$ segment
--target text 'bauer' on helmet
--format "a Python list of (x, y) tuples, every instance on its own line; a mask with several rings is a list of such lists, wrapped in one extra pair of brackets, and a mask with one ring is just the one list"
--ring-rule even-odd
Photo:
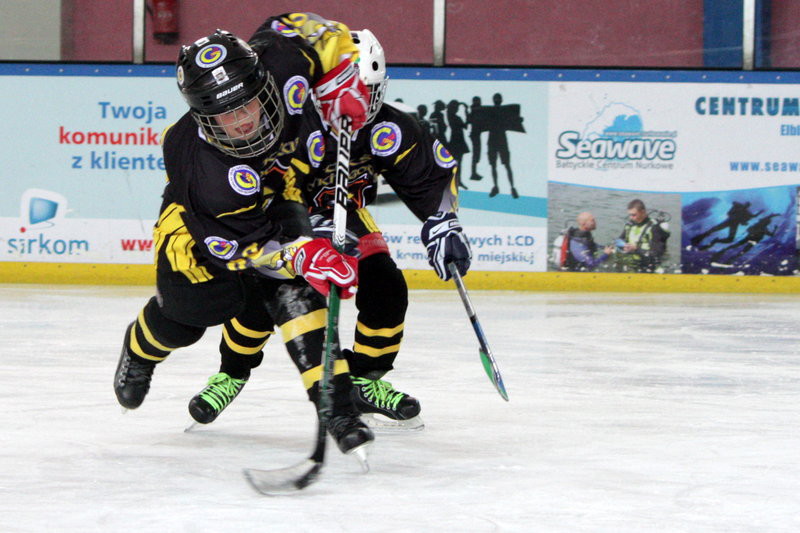
[(388, 79), (386, 75), (386, 63), (384, 51), (380, 43), (371, 31), (367, 29), (356, 31), (351, 31), (351, 36), (359, 51), (358, 67), (361, 80), (370, 91), (370, 100), (366, 123), (372, 122), (380, 109), (384, 99)]
[(272, 75), (261, 64), (256, 53), (245, 41), (226, 31), (218, 30), (214, 34), (199, 39), (189, 46), (183, 46), (179, 54), (176, 74), (178, 87), (206, 141), (225, 153), (240, 158), (254, 157), (268, 152), (277, 142), (283, 127), (284, 113), (282, 102)]

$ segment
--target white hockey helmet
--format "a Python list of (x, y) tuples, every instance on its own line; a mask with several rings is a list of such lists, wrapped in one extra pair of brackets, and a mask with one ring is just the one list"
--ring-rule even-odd
[(380, 109), (384, 99), (387, 81), (386, 70), (386, 62), (383, 47), (371, 31), (367, 29), (352, 31), (351, 36), (359, 51), (358, 65), (360, 78), (370, 90), (370, 102), (367, 117), (367, 123), (372, 122)]

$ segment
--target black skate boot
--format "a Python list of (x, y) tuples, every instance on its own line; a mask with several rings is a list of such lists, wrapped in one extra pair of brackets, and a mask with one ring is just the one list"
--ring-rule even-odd
[(207, 424), (213, 422), (241, 391), (247, 382), (247, 379), (235, 379), (223, 371), (210, 377), (207, 386), (191, 400), (188, 407), (190, 414), (195, 421), (202, 424)]
[(344, 414), (334, 414), (328, 422), (328, 432), (333, 437), (342, 453), (348, 454), (357, 450), (374, 441), (374, 435), (370, 428), (360, 420), (357, 413), (346, 413)]
[(149, 390), (155, 363), (141, 358), (130, 352), (128, 346), (134, 323), (131, 323), (127, 328), (121, 354), (115, 375), (114, 384), (115, 393), (119, 403), (127, 409), (135, 409), (142, 404)]
[(419, 416), (421, 408), (417, 399), (405, 393), (395, 390), (391, 383), (380, 379), (373, 379), (351, 376), (353, 387), (351, 394), (354, 405), (362, 413), (362, 417), (372, 428), (379, 429), (418, 430), (423, 428), (424, 424)]
[(352, 398), (357, 409), (363, 414), (372, 413), (380, 414), (395, 420), (408, 420), (419, 415), (421, 408), (417, 399), (405, 393), (396, 390), (388, 381), (351, 376), (353, 387)]

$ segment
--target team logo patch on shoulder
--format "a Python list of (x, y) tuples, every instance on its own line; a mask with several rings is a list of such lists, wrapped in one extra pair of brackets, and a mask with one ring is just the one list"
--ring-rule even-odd
[(229, 185), (238, 193), (247, 196), (255, 194), (260, 190), (260, 178), (257, 172), (247, 165), (237, 165), (229, 169), (228, 174)]
[(286, 37), (294, 37), (300, 34), (292, 27), (286, 24), (279, 20), (272, 21), (271, 28), (272, 30)]
[(435, 162), (440, 166), (444, 168), (451, 168), (456, 165), (457, 161), (440, 141), (436, 140), (433, 145), (432, 148), (434, 155)]
[(307, 141), (307, 148), (311, 165), (316, 168), (319, 167), (325, 156), (325, 142), (324, 137), (321, 131), (317, 130), (310, 135)]
[(201, 49), (196, 56), (196, 64), (203, 68), (211, 68), (220, 64), (224, 60), (227, 55), (227, 49), (221, 45), (215, 44), (209, 44)]
[(287, 109), (290, 114), (298, 114), (302, 113), (302, 107), (308, 95), (308, 82), (304, 77), (298, 75), (289, 79), (284, 86), (283, 91), (286, 103)]
[(400, 148), (402, 137), (400, 128), (395, 122), (382, 122), (372, 127), (370, 135), (370, 145), (372, 153), (377, 156), (388, 156), (393, 154)]
[(218, 258), (227, 260), (234, 255), (238, 247), (237, 241), (233, 240), (229, 241), (220, 237), (214, 236), (210, 236), (203, 240), (211, 254)]

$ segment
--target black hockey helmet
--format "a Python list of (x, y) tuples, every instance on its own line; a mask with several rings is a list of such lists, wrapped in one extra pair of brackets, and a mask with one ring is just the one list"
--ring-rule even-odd
[[(282, 101), (272, 76), (261, 64), (256, 53), (245, 41), (226, 31), (218, 30), (214, 34), (200, 39), (188, 46), (182, 46), (178, 57), (176, 74), (178, 87), (207, 141), (222, 151), (236, 157), (253, 157), (267, 152), (277, 141), (283, 126), (284, 113)], [(224, 127), (223, 123), (248, 123), (246, 128)]]

